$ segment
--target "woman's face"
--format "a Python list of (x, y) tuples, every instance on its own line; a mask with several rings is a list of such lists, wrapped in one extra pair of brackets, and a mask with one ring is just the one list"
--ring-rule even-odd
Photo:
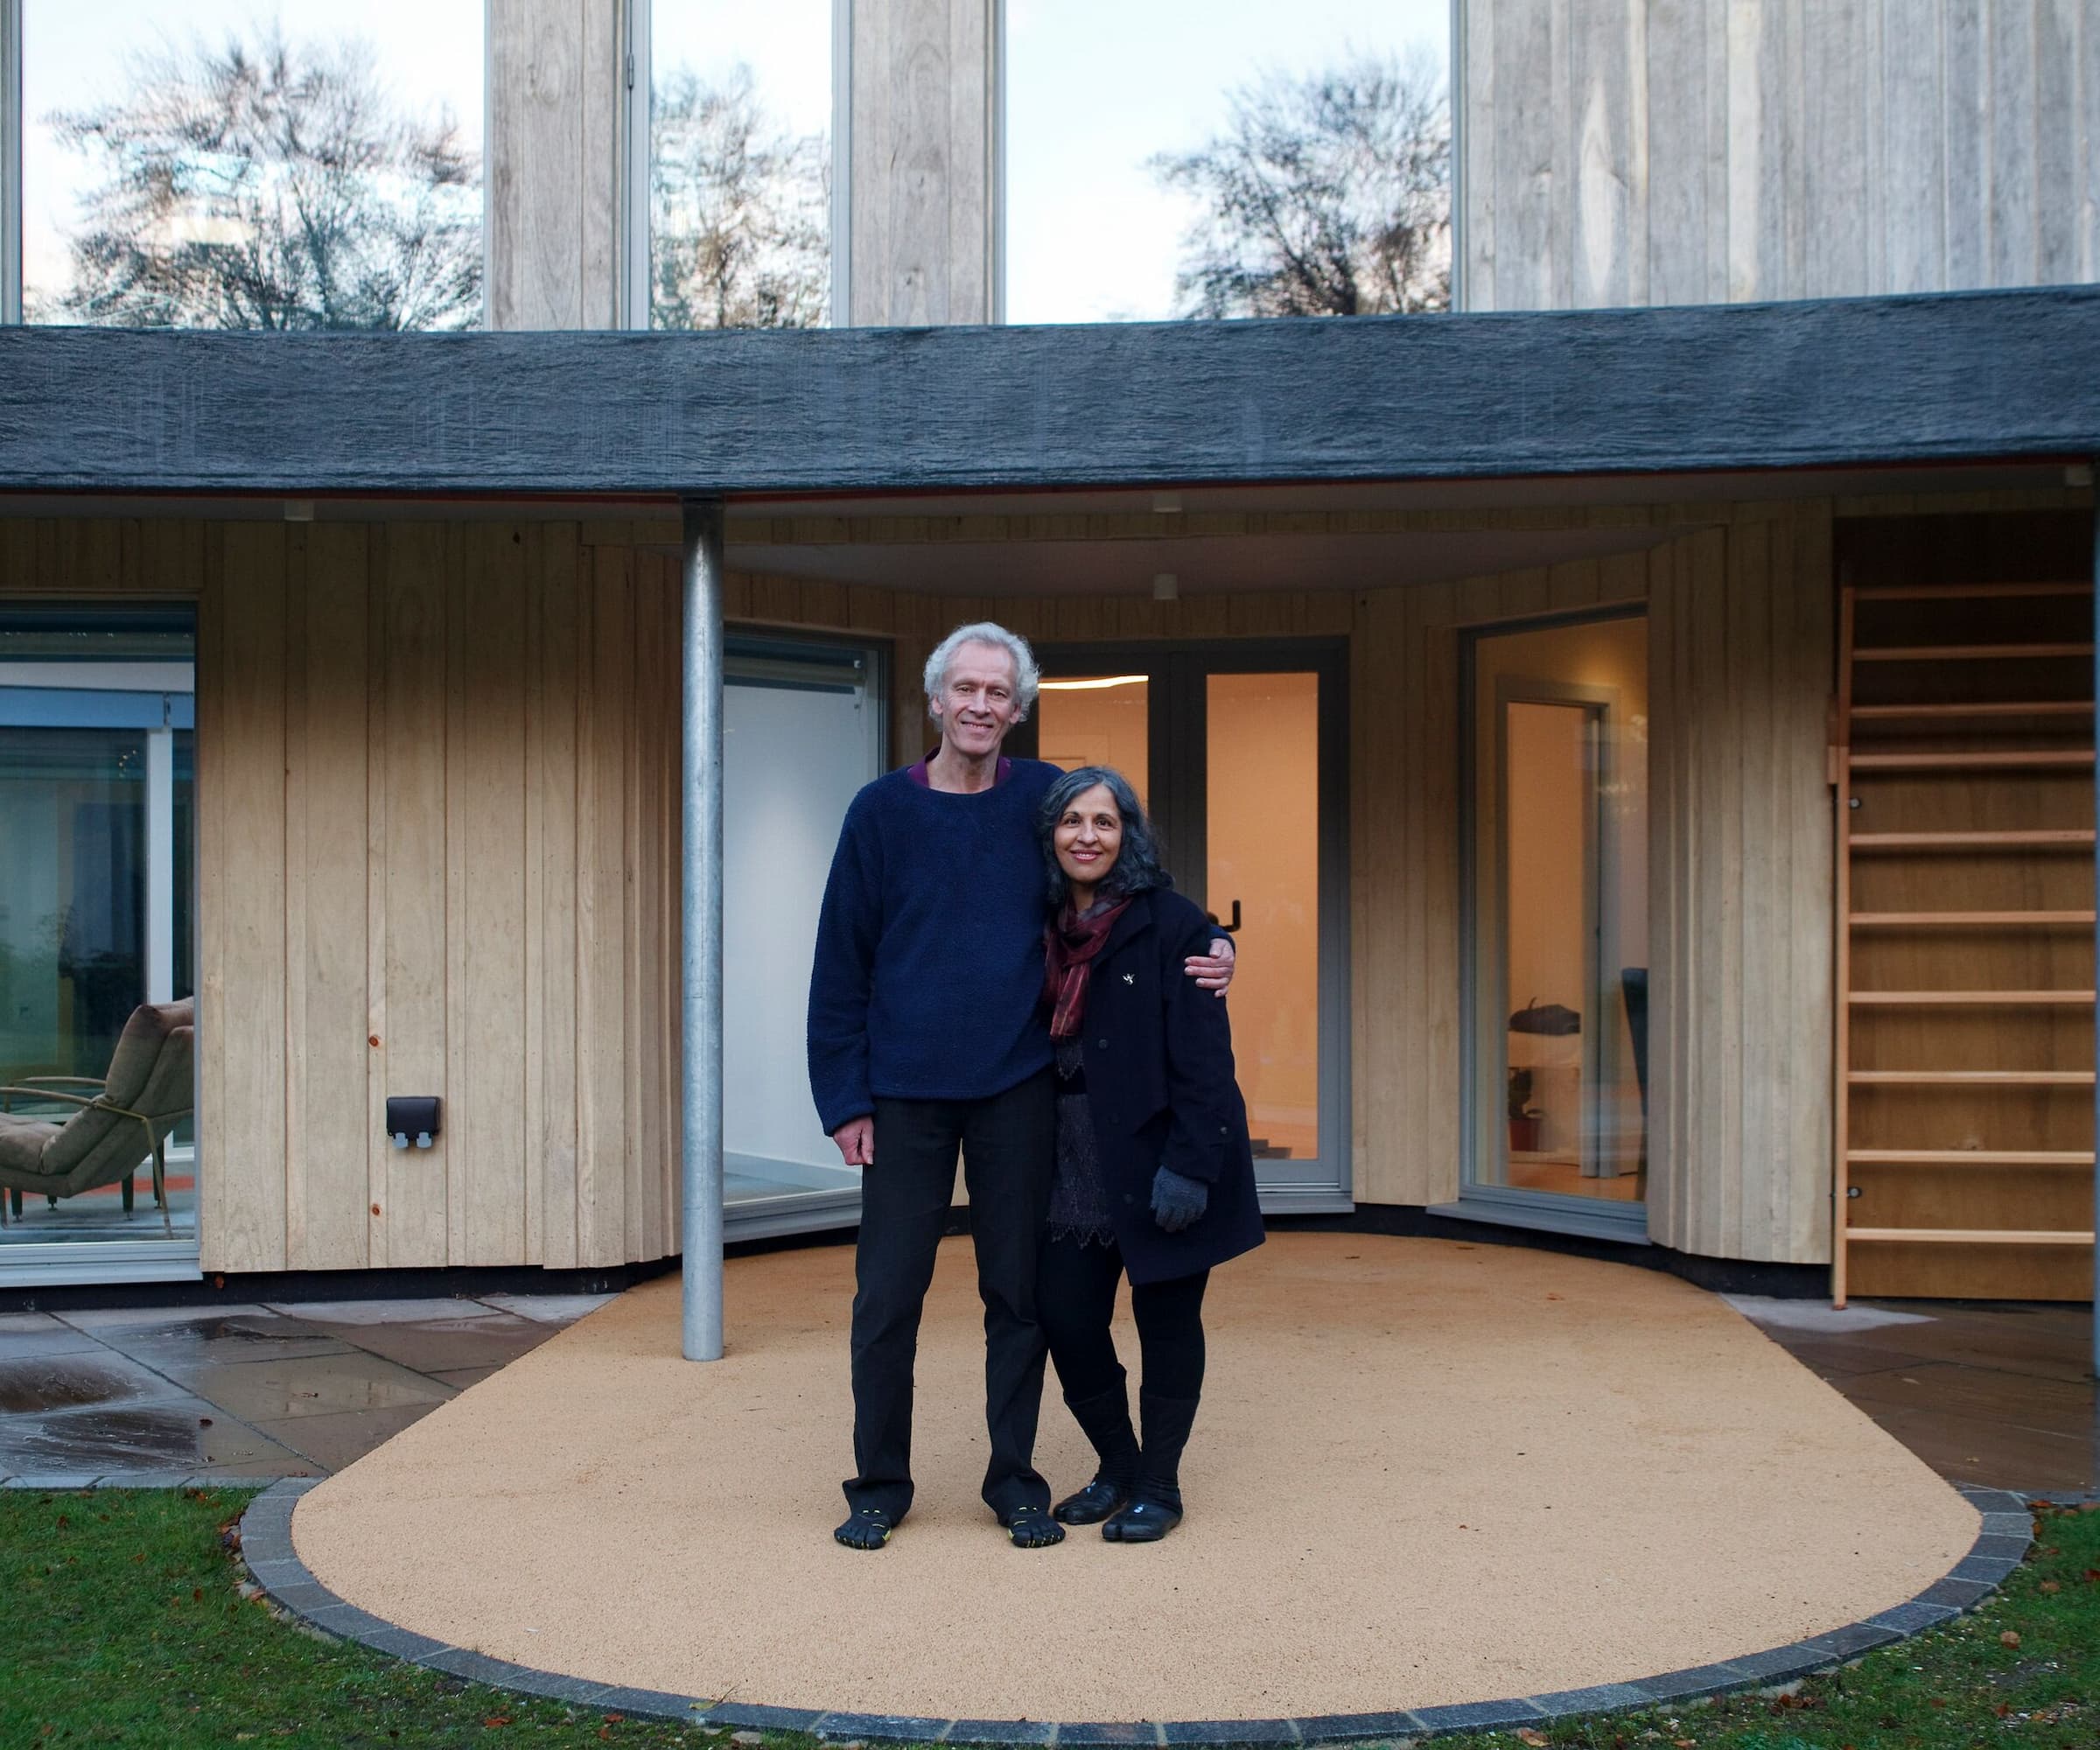
[(1090, 892), (1114, 868), (1121, 850), (1124, 821), (1108, 787), (1097, 784), (1076, 795), (1068, 806), (1054, 827), (1054, 850), (1060, 866), (1073, 888)]

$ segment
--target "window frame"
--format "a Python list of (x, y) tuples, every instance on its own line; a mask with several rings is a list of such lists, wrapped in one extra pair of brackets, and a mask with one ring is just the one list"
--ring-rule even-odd
[[(651, 327), (651, 190), (654, 75), (653, 11), (657, 0), (623, 0), (626, 114), (620, 161), (620, 220), (624, 239), (619, 320), (624, 329), (648, 332)], [(852, 140), (851, 75), (854, 0), (830, 0), (831, 17), (830, 105), (830, 320), (826, 327), (850, 326)], [(1004, 0), (994, 0), (1002, 32)]]
[[(1459, 854), (1460, 1047), (1458, 1188), (1453, 1198), (1426, 1206), (1432, 1214), (1640, 1245), (1649, 1245), (1650, 1197), (1627, 1200), (1595, 1199), (1482, 1182), (1477, 1176), (1483, 1127), (1501, 1121), (1499, 1106), (1493, 1114), (1481, 1111), (1481, 1005), (1497, 994), (1481, 990), (1478, 800), (1480, 778), (1477, 745), (1480, 711), (1504, 708), (1499, 696), (1483, 702), (1478, 687), (1477, 653), (1481, 643), (1498, 637), (1628, 620), (1641, 620), (1652, 631), (1652, 604), (1644, 600), (1471, 624), (1460, 628), (1456, 651), (1458, 668), (1458, 805), (1453, 816)], [(1652, 1190), (1667, 1170), (1662, 1130), (1644, 1116), (1648, 1178), (1643, 1190)]]

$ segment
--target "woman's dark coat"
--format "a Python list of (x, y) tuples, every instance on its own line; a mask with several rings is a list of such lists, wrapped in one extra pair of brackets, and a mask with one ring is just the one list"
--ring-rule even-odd
[[(1263, 1242), (1245, 1106), (1235, 1080), (1227, 1002), (1200, 988), (1183, 972), (1184, 958), (1208, 954), (1216, 928), (1187, 898), (1164, 888), (1137, 896), (1117, 920), (1091, 968), (1082, 1026), (1085, 1072), (1111, 1219), (1130, 1281), (1138, 1284), (1190, 1275), (1255, 1248)], [(1164, 1232), (1150, 1209), (1153, 1177), (1160, 1164), (1210, 1186), (1207, 1213), (1179, 1235)]]

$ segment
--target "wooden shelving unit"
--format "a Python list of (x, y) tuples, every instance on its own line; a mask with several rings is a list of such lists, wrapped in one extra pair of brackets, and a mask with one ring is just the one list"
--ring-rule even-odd
[(1838, 910), (1832, 1299), (1842, 1307), (1850, 1292), (2040, 1298), (2076, 1295), (2092, 1242), (2094, 1012), (2092, 591), (2088, 584), (2054, 580), (1844, 587), (1830, 774), (1837, 796)]

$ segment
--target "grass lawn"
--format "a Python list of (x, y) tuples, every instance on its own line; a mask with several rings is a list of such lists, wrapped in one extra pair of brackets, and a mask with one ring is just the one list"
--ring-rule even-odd
[[(220, 1750), (234, 1743), (398, 1750), (441, 1746), (727, 1746), (726, 1733), (506, 1695), (311, 1635), (241, 1596), (221, 1533), (248, 1497), (243, 1491), (132, 1491), (57, 1494), (0, 1490), (0, 1597), (6, 1599), (5, 1634), (0, 1637), (0, 1746), (139, 1745), (174, 1750)], [(1979, 1746), (2089, 1750), (2100, 1744), (2100, 1512), (2045, 1511), (2038, 1550), (2002, 1593), (1977, 1614), (1802, 1686), (1794, 1696), (1732, 1698), (1711, 1704), (1440, 1741), (1453, 1750), (1550, 1744), (1592, 1750), (1963, 1750)], [(771, 1750), (788, 1750), (810, 1740), (769, 1733)]]

